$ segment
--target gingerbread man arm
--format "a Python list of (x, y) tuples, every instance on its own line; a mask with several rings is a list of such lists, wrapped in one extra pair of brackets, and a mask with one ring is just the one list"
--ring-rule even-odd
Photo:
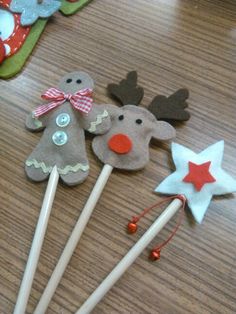
[(92, 109), (88, 114), (83, 116), (82, 125), (83, 123), (83, 128), (87, 131), (94, 134), (103, 134), (109, 130), (111, 126), (111, 120), (107, 109), (105, 105), (98, 105), (94, 104)]
[(29, 113), (26, 119), (26, 121), (25, 123), (26, 127), (29, 131), (36, 132), (42, 131), (46, 126), (48, 119), (48, 115), (45, 115), (39, 118), (34, 117), (33, 112)]

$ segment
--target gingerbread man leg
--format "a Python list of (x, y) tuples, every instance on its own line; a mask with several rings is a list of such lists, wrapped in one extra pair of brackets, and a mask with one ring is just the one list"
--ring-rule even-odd
[(28, 165), (26, 163), (25, 169), (27, 176), (30, 180), (37, 182), (41, 182), (46, 180), (48, 177), (50, 173), (49, 172), (45, 172), (41, 169), (43, 168), (35, 168), (34, 166)]
[(89, 170), (83, 171), (85, 170), (80, 170), (76, 172), (71, 172), (67, 174), (63, 175), (61, 173), (60, 177), (63, 182), (64, 183), (69, 186), (77, 185), (78, 184), (83, 182), (87, 177), (89, 173)]

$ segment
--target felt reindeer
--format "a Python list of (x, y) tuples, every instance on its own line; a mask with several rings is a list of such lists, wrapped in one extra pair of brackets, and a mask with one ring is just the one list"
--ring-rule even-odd
[(175, 129), (169, 123), (159, 120), (176, 120), (183, 121), (188, 120), (190, 116), (188, 112), (184, 110), (187, 106), (186, 100), (189, 94), (187, 89), (180, 89), (169, 97), (161, 96), (156, 96), (147, 108), (138, 106), (142, 99), (144, 93), (142, 88), (137, 86), (137, 72), (130, 72), (125, 79), (121, 81), (119, 85), (113, 84), (108, 84), (108, 90), (111, 95), (120, 101), (123, 107), (118, 107), (114, 105), (110, 105), (106, 106), (107, 110), (111, 116), (112, 126), (108, 132), (101, 136), (95, 137), (92, 144), (94, 152), (103, 163), (108, 164), (116, 168), (130, 170), (142, 169), (149, 160), (149, 143), (152, 137), (161, 141), (170, 139), (175, 137)]
[[(105, 164), (87, 201), (58, 262), (35, 310), (34, 314), (38, 314), (45, 313), (51, 299), (62, 277), (68, 263), (84, 230), (113, 169), (116, 168), (130, 170), (142, 169), (149, 160), (149, 143), (152, 137), (162, 140), (167, 140), (175, 137), (175, 129), (168, 123), (159, 119), (181, 120), (185, 120), (189, 119), (189, 113), (184, 110), (187, 106), (188, 91), (185, 89), (181, 89), (169, 97), (160, 96), (156, 96), (147, 108), (137, 106), (143, 98), (143, 89), (137, 86), (137, 72), (130, 72), (125, 79), (121, 81), (119, 85), (112, 84), (108, 85), (108, 90), (112, 95), (119, 99), (123, 106), (120, 108), (114, 105), (104, 105), (104, 108), (108, 111), (111, 118), (111, 127), (107, 133), (96, 136), (93, 140), (92, 145), (94, 152), (101, 161)], [(90, 311), (84, 311), (83, 313), (90, 313)]]
[(41, 97), (47, 100), (52, 100), (53, 102), (40, 106), (27, 117), (26, 126), (30, 131), (40, 131), (44, 130), (43, 136), (38, 144), (26, 161), (25, 169), (28, 177), (34, 181), (42, 181), (47, 179), (52, 170), (55, 165), (62, 181), (68, 185), (75, 185), (83, 181), (87, 177), (89, 169), (89, 165), (86, 153), (85, 146), (84, 130), (96, 134), (103, 133), (110, 128), (110, 119), (107, 111), (103, 105), (97, 105), (92, 103), (92, 91), (94, 86), (94, 82), (89, 75), (83, 72), (75, 72), (65, 75), (59, 82), (58, 89), (52, 87)]

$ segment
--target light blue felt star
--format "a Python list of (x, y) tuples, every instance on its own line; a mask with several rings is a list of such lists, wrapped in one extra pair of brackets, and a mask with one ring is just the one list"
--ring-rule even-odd
[[(220, 141), (205, 149), (201, 153), (197, 154), (185, 147), (176, 143), (172, 143), (172, 157), (177, 170), (169, 176), (156, 187), (155, 191), (166, 194), (183, 194), (186, 198), (190, 209), (195, 219), (199, 223), (201, 223), (211, 200), (213, 195), (220, 195), (235, 192), (236, 190), (236, 181), (221, 168), (222, 158), (223, 160), (224, 145), (224, 141)], [(193, 172), (192, 165), (194, 165), (194, 170)]]
[(33, 24), (39, 18), (47, 18), (53, 14), (59, 9), (61, 5), (61, 1), (59, 0), (43, 0), (41, 3), (36, 0), (12, 0), (11, 4), (10, 5), (10, 10), (15, 13), (21, 13), (21, 25), (25, 26)]

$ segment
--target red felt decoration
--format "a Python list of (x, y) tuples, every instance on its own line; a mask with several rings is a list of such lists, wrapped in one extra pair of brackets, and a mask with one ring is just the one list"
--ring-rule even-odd
[(1, 39), (0, 40), (0, 64), (5, 58), (5, 54), (6, 54), (4, 45)]
[(127, 135), (123, 134), (116, 134), (112, 136), (108, 142), (108, 145), (109, 149), (110, 149), (116, 153), (121, 154), (125, 154), (131, 151), (132, 147), (132, 142), (130, 138)]
[(209, 170), (211, 163), (211, 161), (209, 161), (199, 165), (192, 162), (189, 162), (189, 173), (184, 177), (183, 181), (187, 183), (192, 183), (195, 187), (197, 191), (200, 191), (205, 184), (208, 183), (212, 183), (216, 181), (214, 177), (211, 174)]
[[(3, 45), (5, 46), (5, 57), (8, 57), (14, 54), (20, 49), (24, 42), (30, 30), (30, 27), (25, 27), (21, 26), (20, 21), (20, 14), (16, 14), (11, 12), (9, 7), (11, 2), (11, 0), (0, 0), (0, 8), (4, 8), (5, 9), (13, 16), (14, 20), (14, 27), (13, 31), (7, 39), (2, 40)], [(7, 46), (8, 49), (6, 49)]]

